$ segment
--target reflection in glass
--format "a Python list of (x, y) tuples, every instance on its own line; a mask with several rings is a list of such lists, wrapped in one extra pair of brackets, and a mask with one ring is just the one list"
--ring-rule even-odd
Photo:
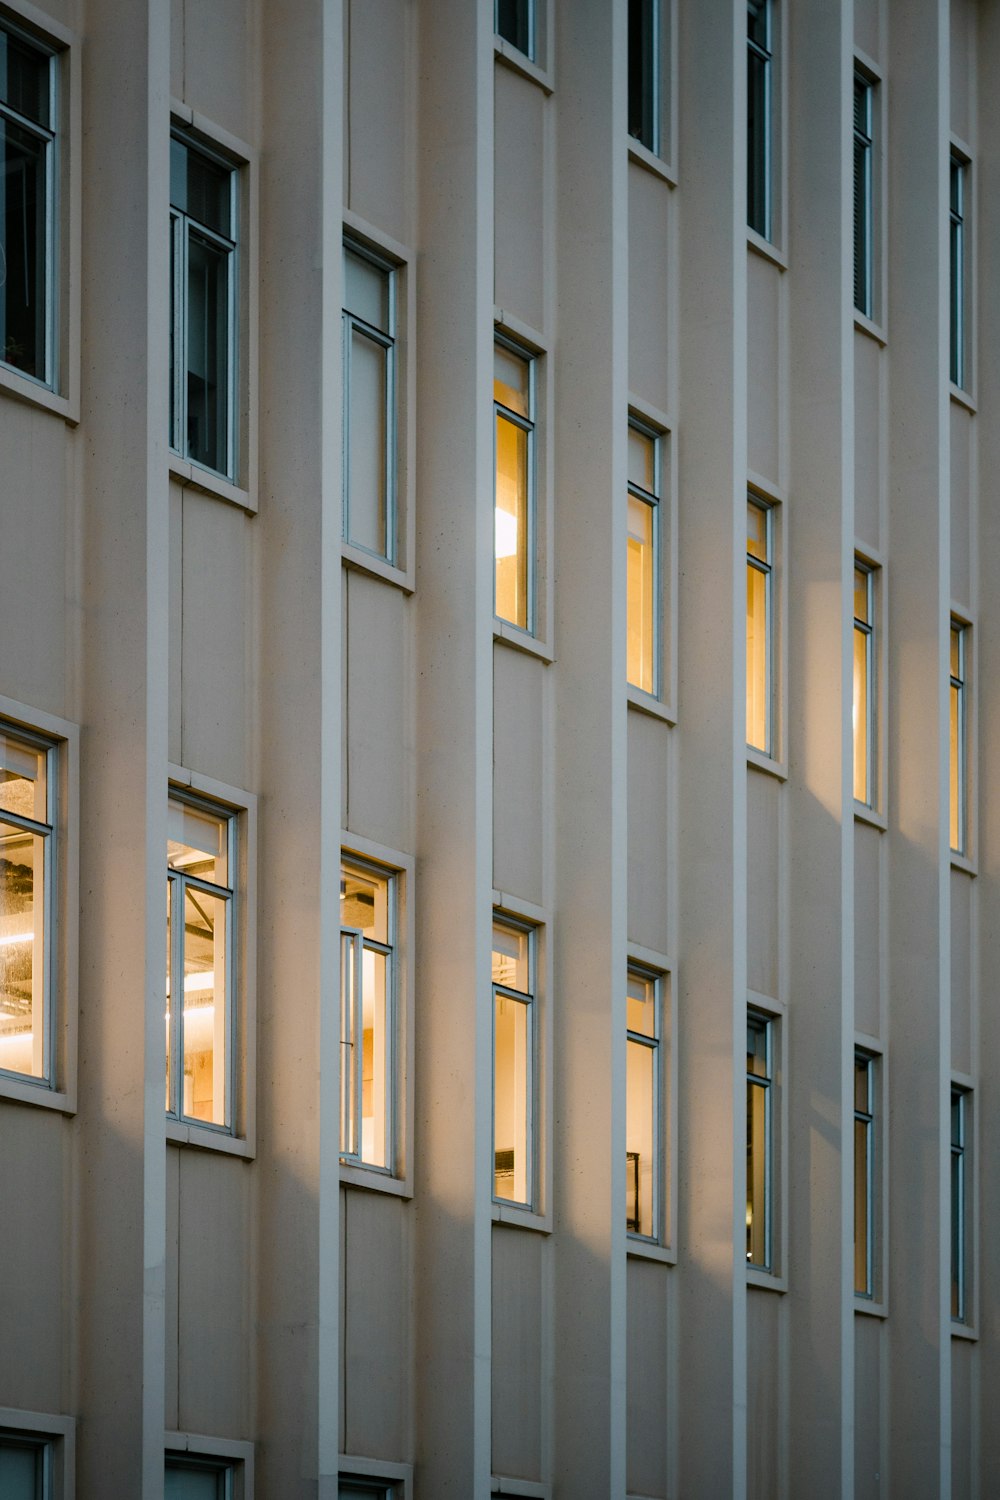
[(532, 1193), (531, 1134), (533, 1024), (530, 968), (531, 951), (530, 932), (502, 924), (494, 924), (492, 971), (494, 1000), (493, 1095), (494, 1198), (530, 1206)]
[(746, 1177), (746, 1258), (748, 1263), (765, 1270), (770, 1269), (770, 1136), (771, 1122), (770, 1023), (760, 1016), (749, 1016), (747, 1026), (747, 1154)]
[(963, 854), (967, 852), (966, 743), (967, 739), (966, 720), (966, 681), (965, 652), (967, 627), (951, 624), (950, 653), (949, 715), (950, 723), (950, 793), (949, 798), (950, 846), (953, 851)]
[(494, 350), (495, 472), (495, 616), (527, 630), (531, 629), (531, 569), (533, 545), (532, 484), (532, 454), (533, 426), (531, 362), (498, 341)]
[(658, 1230), (660, 1174), (658, 1132), (659, 1102), (659, 1046), (656, 980), (630, 970), (627, 990), (626, 1088), (626, 1227), (628, 1232), (656, 1239)]
[(873, 596), (873, 574), (869, 569), (858, 567), (854, 573), (853, 682), (852, 718), (853, 758), (853, 793), (855, 800), (865, 805), (873, 805), (874, 728), (875, 724), (872, 675), (874, 635)]
[(768, 508), (752, 501), (747, 503), (747, 608), (746, 631), (746, 737), (749, 745), (767, 754), (771, 749), (771, 580), (772, 574), (770, 521)]
[(0, 732), (0, 1069), (40, 1080), (49, 1076), (46, 998), (48, 983), (45, 923), (46, 911), (45, 894), (53, 835), (48, 799), (48, 752)]

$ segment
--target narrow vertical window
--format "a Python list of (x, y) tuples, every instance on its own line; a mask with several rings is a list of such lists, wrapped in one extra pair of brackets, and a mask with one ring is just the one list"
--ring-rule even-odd
[(772, 106), (771, 102), (773, 58), (772, 45), (772, 0), (748, 0), (747, 13), (748, 74), (747, 79), (747, 217), (749, 227), (766, 239), (771, 237)]
[(966, 270), (966, 209), (968, 162), (953, 152), (950, 159), (950, 379), (956, 386), (965, 387), (967, 383), (966, 316), (967, 279)]
[(0, 25), (0, 290), (0, 362), (50, 387), (54, 384), (54, 329), (56, 233), (57, 137), (55, 59), (51, 52), (7, 24)]
[(766, 754), (772, 754), (773, 725), (773, 532), (771, 508), (751, 498), (747, 504), (747, 605), (746, 628), (746, 735), (748, 745)]
[(853, 742), (853, 784), (855, 801), (873, 807), (875, 799), (875, 775), (874, 593), (873, 571), (865, 566), (856, 566), (854, 573), (853, 682), (852, 720)]
[(533, 630), (535, 545), (534, 488), (534, 360), (505, 341), (498, 339), (495, 346), (494, 397), (495, 429), (495, 616), (529, 632)]
[(661, 1014), (660, 983), (656, 977), (630, 967), (627, 980), (626, 1102), (626, 1228), (629, 1233), (653, 1240), (659, 1239), (661, 1227), (662, 1168), (661, 1164), (662, 1106)]
[(628, 27), (628, 127), (629, 135), (655, 153), (659, 151), (659, 0), (629, 0)]
[(964, 854), (968, 852), (967, 826), (967, 708), (966, 645), (968, 628), (952, 621), (950, 636), (950, 847), (955, 853)]
[(969, 1249), (967, 1226), (968, 1202), (968, 1170), (969, 1094), (967, 1090), (953, 1087), (951, 1097), (951, 1314), (953, 1321), (963, 1323), (968, 1321)]
[(206, 803), (182, 800), (174, 794), (168, 801), (167, 897), (166, 1110), (172, 1117), (230, 1130), (234, 1125), (235, 938), (236, 816)]
[(505, 40), (531, 60), (534, 60), (534, 0), (494, 0), (494, 21), (496, 34)]
[(0, 724), (0, 1071), (43, 1082), (53, 1082), (52, 1009), (52, 908), (54, 884), (55, 838), (54, 824), (55, 756), (53, 746), (32, 737), (13, 734)]
[(655, 435), (634, 423), (630, 423), (628, 451), (627, 624), (627, 675), (629, 684), (653, 695), (659, 693), (660, 679), (659, 656), (660, 617), (659, 512), (659, 445)]
[(348, 542), (392, 563), (396, 560), (396, 429), (395, 402), (396, 352), (396, 274), (390, 265), (352, 243), (344, 246), (344, 286), (343, 339), (344, 375), (344, 536)]
[(854, 305), (864, 316), (873, 317), (873, 272), (874, 264), (873, 241), (873, 107), (874, 85), (863, 75), (855, 72), (854, 81)]
[(341, 1157), (346, 1163), (389, 1171), (393, 1169), (394, 1107), (393, 1012), (396, 903), (394, 878), (389, 872), (365, 862), (344, 861), (341, 870), (341, 1006)]
[(533, 1198), (533, 1119), (535, 1034), (534, 1005), (534, 935), (532, 930), (498, 920), (493, 926), (492, 976), (494, 1016), (493, 1097), (494, 1199), (531, 1207)]
[(763, 1270), (770, 1270), (772, 1262), (773, 1176), (772, 1163), (773, 1145), (772, 1141), (773, 1087), (772, 1038), (774, 1022), (762, 1014), (749, 1012), (747, 1022), (747, 1149), (746, 1172), (746, 1259), (748, 1264)]
[(171, 336), (170, 445), (183, 458), (235, 481), (237, 468), (236, 366), (237, 362), (237, 173), (232, 164), (203, 145), (175, 131), (171, 140)]
[(854, 1090), (854, 1289), (856, 1294), (868, 1298), (874, 1297), (875, 1190), (874, 1080), (875, 1058), (859, 1049), (855, 1055)]

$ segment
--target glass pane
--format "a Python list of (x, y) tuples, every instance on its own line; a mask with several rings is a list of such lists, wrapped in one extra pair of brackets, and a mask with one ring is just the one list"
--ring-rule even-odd
[(0, 267), (0, 358), (10, 366), (40, 380), (46, 379), (46, 176), (47, 144), (19, 126), (0, 120)]
[(627, 576), (627, 674), (629, 683), (649, 693), (655, 692), (655, 667), (654, 658), (656, 605), (654, 583), (654, 513), (651, 505), (630, 495), (628, 501)]
[(962, 679), (964, 675), (962, 659), (962, 643), (961, 638), (962, 630), (953, 626), (951, 630), (950, 641), (950, 670), (951, 676), (957, 679)]
[(656, 992), (654, 980), (630, 973), (628, 977), (627, 990), (627, 1030), (652, 1038), (656, 1036)]
[(746, 668), (746, 735), (748, 744), (766, 753), (769, 749), (769, 737), (770, 723), (769, 700), (768, 580), (766, 574), (756, 567), (748, 563), (747, 572)]
[(630, 425), (628, 432), (628, 481), (651, 494), (656, 494), (655, 464), (655, 440)]
[(365, 1485), (358, 1483), (341, 1481), (338, 1487), (338, 1494), (339, 1500), (388, 1500), (389, 1491), (382, 1485)]
[(528, 994), (531, 990), (529, 967), (529, 933), (495, 923), (493, 927), (492, 946), (492, 982)]
[(750, 48), (747, 61), (747, 221), (750, 227), (766, 238), (769, 233), (767, 179), (768, 101), (768, 62)]
[(171, 138), (171, 205), (198, 223), (229, 239), (233, 239), (232, 208), (232, 170), (212, 160), (183, 141)]
[(867, 316), (871, 313), (869, 226), (870, 203), (869, 170), (869, 147), (867, 143), (856, 138), (854, 145), (854, 305)]
[(950, 691), (950, 848), (959, 852), (963, 851), (964, 841), (962, 794), (962, 765), (963, 753), (961, 725), (962, 699), (963, 688), (951, 683)]
[(530, 57), (532, 53), (531, 45), (529, 0), (496, 0), (496, 33), (509, 42), (518, 50)]
[(854, 656), (853, 661), (853, 693), (852, 716), (853, 746), (853, 794), (855, 799), (864, 804), (869, 804), (869, 765), (870, 761), (869, 732), (870, 715), (869, 702), (869, 644), (871, 637), (864, 631), (855, 628), (853, 635)]
[(43, 1495), (44, 1445), (28, 1441), (22, 1442), (4, 1437), (0, 1442), (0, 1495), (5, 1500), (36, 1500)]
[(388, 927), (390, 878), (343, 864), (341, 875), (341, 925), (345, 928), (361, 930), (368, 939), (388, 945), (390, 939)]
[(226, 1500), (226, 1472), (213, 1467), (170, 1461), (166, 1464), (164, 1496), (166, 1500)]
[(768, 552), (768, 537), (767, 532), (768, 512), (766, 508), (748, 501), (747, 508), (747, 549), (748, 555), (766, 563), (769, 561)]
[(530, 361), (515, 354), (504, 345), (495, 344), (494, 400), (511, 411), (525, 418), (530, 418)]
[(768, 1076), (767, 1041), (767, 1022), (752, 1020), (747, 1024), (747, 1073), (765, 1080)]
[(357, 981), (356, 969), (359, 945), (350, 934), (342, 933), (341, 938), (341, 1130), (340, 1151), (349, 1156), (357, 1155), (356, 1065), (355, 1061), (356, 1031), (355, 1001)]
[(655, 1214), (656, 1178), (656, 1065), (658, 1051), (656, 1047), (629, 1040), (627, 1046), (626, 1146), (627, 1154), (626, 1186), (627, 1198), (627, 1230), (652, 1238), (656, 1233)]
[(45, 1077), (44, 974), (44, 837), (28, 834), (0, 821), (0, 1068), (33, 1077)]
[(963, 1231), (964, 1201), (964, 1156), (962, 1152), (953, 1150), (951, 1157), (951, 1317), (957, 1320), (964, 1319), (964, 1235)]
[(387, 556), (387, 476), (386, 467), (387, 439), (388, 353), (383, 347), (350, 325), (350, 387), (348, 395), (349, 431), (348, 517), (350, 541), (381, 556)]
[(869, 1268), (870, 1260), (869, 1253), (871, 1228), (869, 1216), (869, 1153), (870, 1127), (866, 1122), (855, 1120), (854, 1132), (854, 1291), (869, 1296), (872, 1291)]
[(191, 232), (188, 239), (187, 318), (187, 457), (221, 473), (228, 472), (228, 397), (230, 374), (228, 283), (229, 253)]
[(854, 81), (854, 129), (866, 138), (870, 135), (869, 118), (869, 112), (870, 86), (862, 79), (856, 77)]
[(870, 592), (870, 582), (871, 576), (865, 569), (854, 569), (854, 616), (857, 621), (867, 624), (871, 624)]
[(228, 986), (226, 928), (228, 917), (228, 901), (186, 886), (184, 894), (184, 923), (183, 1095), (182, 1111), (185, 1116), (219, 1125), (228, 1123), (227, 1068)]
[(869, 1058), (856, 1059), (855, 1068), (855, 1096), (854, 1107), (857, 1112), (868, 1114), (870, 1110), (870, 1090), (871, 1064)]
[(651, 150), (657, 150), (655, 113), (656, 75), (654, 12), (655, 0), (629, 0), (628, 61), (628, 128), (630, 136), (637, 139)]
[(390, 334), (389, 317), (389, 275), (370, 261), (345, 247), (344, 256), (344, 288), (345, 310), (385, 333)]
[(166, 1046), (166, 1095), (165, 1108), (168, 1113), (174, 1112), (175, 1071), (172, 1041), (172, 1017), (171, 1000), (173, 989), (172, 975), (173, 961), (172, 934), (173, 930), (172, 917), (174, 882), (168, 877), (167, 888), (166, 953), (167, 957), (166, 986), (165, 1034)]
[(748, 1081), (747, 1090), (746, 1253), (747, 1262), (765, 1268), (768, 1264), (767, 1235), (767, 1217), (768, 1213), (767, 1186), (767, 1090), (765, 1086)]
[(361, 1157), (364, 1162), (381, 1167), (389, 1167), (388, 1107), (390, 1095), (388, 1070), (389, 1062), (387, 961), (385, 955), (365, 948), (362, 963), (362, 1124)]
[(0, 813), (8, 812), (43, 823), (47, 822), (46, 797), (46, 753), (0, 733)]
[(950, 226), (950, 294), (950, 378), (957, 385), (962, 386), (964, 379), (963, 322), (964, 304), (963, 227), (961, 222), (952, 219)]
[(964, 1146), (963, 1129), (963, 1120), (962, 1099), (960, 1094), (953, 1094), (951, 1105), (951, 1143), (953, 1147), (960, 1147)]
[(767, 0), (748, 0), (747, 13), (747, 29), (748, 39), (764, 50), (768, 50)]
[(21, 115), (44, 127), (50, 126), (50, 80), (51, 60), (49, 56), (20, 38), (0, 29), (0, 100)]
[(524, 629), (528, 629), (528, 433), (498, 413), (496, 419), (495, 534), (495, 611), (497, 616)]
[(168, 802), (168, 866), (207, 881), (223, 886), (228, 886), (228, 838), (230, 819), (218, 817), (171, 798)]
[(494, 1040), (494, 1111), (495, 1197), (520, 1203), (528, 1203), (530, 1189), (528, 1163), (528, 1121), (530, 1092), (529, 1009), (527, 1004), (498, 992), (494, 998), (495, 1021)]

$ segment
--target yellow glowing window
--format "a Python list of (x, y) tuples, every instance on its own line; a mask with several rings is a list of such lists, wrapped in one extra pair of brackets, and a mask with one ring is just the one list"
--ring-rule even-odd
[(854, 570), (853, 683), (852, 721), (853, 745), (853, 794), (856, 801), (869, 806), (874, 806), (875, 720), (875, 696), (873, 676), (874, 660), (874, 582), (871, 569), (859, 566)]
[(166, 1107), (169, 1115), (226, 1129), (233, 1128), (234, 986), (234, 932), (235, 816), (206, 804), (184, 801), (175, 795), (168, 800), (166, 1050)]
[(772, 751), (773, 716), (772, 699), (772, 616), (773, 612), (772, 593), (773, 573), (771, 509), (759, 502), (750, 499), (747, 504), (747, 606), (746, 629), (746, 735), (748, 745), (769, 755)]
[(533, 629), (534, 520), (533, 480), (534, 468), (534, 428), (533, 361), (499, 340), (495, 345), (494, 396), (495, 436), (495, 616), (528, 631)]
[(50, 987), (50, 945), (46, 919), (47, 893), (52, 881), (54, 835), (52, 746), (31, 738), (12, 735), (0, 725), (0, 1070), (40, 1081), (51, 1081), (52, 1061)]
[(395, 880), (391, 873), (368, 863), (344, 861), (341, 872), (341, 1156), (346, 1162), (391, 1171), (393, 1166), (393, 957), (395, 945)]
[(660, 1029), (658, 982), (652, 975), (629, 969), (627, 984), (626, 1097), (626, 1228), (629, 1233), (652, 1239), (658, 1238), (660, 1226), (661, 1163), (660, 1150), (661, 1088)]
[(504, 922), (495, 922), (493, 929), (492, 972), (494, 1013), (493, 1092), (494, 1199), (531, 1207), (533, 1194), (533, 1165), (534, 985), (534, 943), (532, 930)]
[(627, 615), (627, 679), (630, 685), (655, 695), (659, 688), (659, 602), (657, 439), (653, 435), (630, 423), (628, 449)]
[(967, 804), (966, 781), (967, 755), (966, 648), (967, 627), (952, 622), (950, 638), (950, 688), (949, 692), (950, 726), (950, 844), (952, 851), (963, 854), (967, 852)]
[(746, 1257), (748, 1264), (766, 1270), (771, 1269), (772, 1174), (772, 1021), (756, 1013), (749, 1013), (747, 1021), (747, 1074)]

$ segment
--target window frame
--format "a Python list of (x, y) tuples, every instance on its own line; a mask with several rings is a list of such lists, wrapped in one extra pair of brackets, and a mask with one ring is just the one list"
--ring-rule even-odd
[[(540, 1057), (538, 1007), (540, 966), (537, 924), (513, 913), (507, 908), (494, 908), (491, 923), (491, 945), (493, 929), (498, 927), (527, 937), (527, 963), (529, 990), (523, 992), (491, 980), (491, 1197), (494, 1213), (537, 1216), (539, 1212), (541, 1168), (538, 1125), (540, 1114)], [(525, 1172), (528, 1191), (525, 1200), (497, 1197), (496, 1189), (496, 1013), (498, 997), (504, 997), (524, 1006), (526, 1015), (526, 1061), (527, 1081), (525, 1093)]]
[[(866, 1038), (865, 1043), (855, 1043), (853, 1063), (854, 1134), (856, 1138), (857, 1124), (864, 1123), (866, 1127), (866, 1287), (859, 1290), (855, 1274), (854, 1295), (856, 1304), (864, 1311), (881, 1311), (884, 1295), (883, 1281), (884, 1205), (884, 1103), (883, 1092), (884, 1060), (881, 1052), (873, 1049)], [(857, 1102), (857, 1075), (862, 1063), (865, 1067), (867, 1110), (860, 1111)], [(857, 1184), (855, 1175), (855, 1209), (854, 1230), (855, 1266), (857, 1259)]]
[(626, 967), (627, 983), (634, 978), (653, 986), (654, 1018), (654, 1038), (634, 1033), (628, 1027), (626, 998), (626, 1124), (628, 1109), (627, 1049), (632, 1042), (644, 1046), (653, 1052), (654, 1062), (653, 1138), (654, 1158), (652, 1172), (654, 1200), (652, 1233), (647, 1235), (626, 1225), (628, 1253), (671, 1252), (671, 1229), (674, 1219), (671, 1191), (674, 1179), (673, 1156), (676, 1134), (672, 1117), (673, 1082), (672, 1077), (672, 993), (670, 972), (634, 957), (630, 951)]
[[(879, 230), (879, 153), (881, 96), (880, 77), (855, 53), (852, 77), (852, 125), (854, 221), (853, 226), (853, 307), (855, 314), (873, 324), (880, 322), (880, 264), (881, 248)], [(864, 91), (864, 119), (862, 127), (856, 124), (858, 88)], [(862, 150), (863, 169), (860, 200), (858, 184), (858, 147)], [(863, 222), (859, 226), (858, 215), (859, 202), (863, 210)], [(859, 282), (862, 298), (859, 302)]]
[[(46, 864), (43, 895), (44, 991), (43, 999), (47, 1065), (44, 1078), (0, 1069), (0, 1098), (52, 1108), (71, 1115), (77, 1109), (77, 1039), (79, 920), (79, 728), (74, 724), (0, 696), (0, 731), (47, 755), (47, 778), (50, 799), (47, 811), (51, 848)], [(23, 820), (9, 818), (20, 826)]]
[[(338, 1462), (338, 1497), (340, 1481), (362, 1485), (381, 1486), (391, 1500), (413, 1500), (413, 1470), (410, 1464), (341, 1453)], [(373, 1500), (377, 1500), (377, 1488), (373, 1494)]]
[(515, 0), (515, 3), (522, 3), (524, 8), (524, 21), (528, 45), (524, 49), (500, 30), (500, 10), (501, 0), (493, 0), (494, 35), (496, 39), (510, 48), (519, 56), (523, 57), (529, 62), (538, 65), (538, 11), (546, 0)]
[[(494, 349), (501, 348), (527, 365), (528, 416), (524, 417), (505, 406), (493, 396), (493, 434), (494, 456), (493, 514), (494, 522), (493, 611), (494, 633), (502, 635), (509, 631), (517, 642), (529, 645), (542, 637), (539, 602), (539, 577), (542, 572), (539, 555), (538, 435), (538, 390), (540, 351), (529, 346), (506, 328), (494, 325)], [(527, 438), (526, 479), (526, 624), (522, 625), (497, 613), (495, 528), (496, 522), (497, 466), (496, 424), (499, 416), (525, 433)]]
[[(976, 1126), (975, 1091), (971, 1080), (953, 1075), (950, 1084), (949, 1130), (949, 1197), (950, 1289), (949, 1304), (952, 1336), (975, 1337), (977, 1325), (976, 1161)], [(956, 1104), (959, 1111), (957, 1133), (955, 1117)]]
[[(953, 614), (950, 619), (949, 647), (957, 637), (958, 675), (951, 669), (951, 654), (949, 649), (949, 727), (951, 723), (951, 704), (957, 702), (957, 755), (949, 760), (949, 849), (952, 860), (968, 861), (972, 854), (970, 791), (970, 761), (971, 749), (970, 720), (970, 659), (971, 624)], [(958, 840), (953, 843), (951, 837), (951, 788), (952, 775), (955, 779), (956, 813)]]
[[(779, 604), (777, 599), (780, 544), (778, 533), (780, 508), (777, 502), (754, 488), (747, 487), (746, 504), (764, 513), (766, 520), (765, 543), (766, 557), (762, 560), (752, 555), (747, 545), (746, 557), (747, 579), (751, 568), (765, 576), (765, 655), (766, 744), (763, 748), (746, 739), (747, 757), (770, 769), (781, 762), (781, 728), (779, 716), (779, 687), (781, 667), (778, 650)], [(749, 676), (746, 685), (748, 709), (749, 705)]]
[[(879, 604), (877, 578), (881, 569), (855, 553), (852, 576), (852, 644), (857, 636), (864, 637), (867, 688), (864, 730), (865, 769), (867, 798), (863, 800), (856, 795), (853, 759), (852, 764), (852, 792), (855, 808), (871, 813), (878, 811), (880, 800), (879, 696), (881, 691), (881, 676), (879, 659), (880, 639), (878, 608)], [(862, 621), (855, 612), (856, 577), (861, 572), (866, 578), (868, 621)], [(853, 699), (852, 695), (852, 758), (857, 759), (856, 738), (859, 726), (853, 715)]]
[(165, 1112), (166, 1140), (252, 1159), (256, 1151), (256, 935), (257, 913), (257, 799), (254, 794), (173, 764), (168, 765), (167, 796), (214, 816), (228, 817), (235, 842), (235, 860), (229, 871), (232, 892), (230, 934), (233, 967), (230, 971), (230, 1056), (227, 1063), (227, 1077), (230, 1081), (231, 1123), (226, 1128), (179, 1114)]
[[(664, 65), (664, 31), (670, 28), (664, 26), (663, 7), (665, 0), (629, 0), (627, 22), (628, 91), (627, 110), (627, 130), (630, 144), (641, 146), (655, 157), (662, 158), (664, 143), (664, 125), (663, 82), (666, 72)], [(642, 96), (638, 111), (642, 118), (639, 130), (632, 129), (636, 106), (633, 90), (633, 49), (638, 53), (638, 70), (642, 75), (640, 90)], [(643, 30), (644, 15), (640, 11), (648, 13), (648, 36), (635, 37), (635, 32)]]
[[(777, 1275), (777, 1208), (776, 1175), (777, 1171), (776, 1118), (779, 1102), (775, 1096), (778, 1071), (777, 1046), (777, 1016), (754, 1005), (747, 1005), (747, 1029), (763, 1033), (765, 1040), (765, 1073), (761, 1075), (746, 1073), (746, 1097), (749, 1104), (751, 1087), (763, 1089), (765, 1098), (763, 1161), (764, 1235), (764, 1261), (751, 1260), (749, 1249), (746, 1255), (747, 1271), (771, 1279)], [(747, 1183), (751, 1174), (751, 1144), (749, 1130), (747, 1136)], [(748, 1216), (747, 1228), (749, 1232), (750, 1221)]]
[[(631, 410), (628, 419), (629, 434), (634, 432), (652, 445), (654, 491), (649, 491), (627, 478), (627, 496), (648, 506), (652, 514), (651, 548), (653, 577), (651, 590), (652, 608), (652, 687), (647, 689), (632, 681), (628, 674), (628, 663), (626, 658), (626, 684), (629, 695), (636, 694), (640, 700), (649, 700), (658, 705), (663, 703), (665, 678), (664, 661), (664, 639), (665, 635), (664, 604), (664, 527), (662, 514), (665, 505), (663, 476), (664, 472), (663, 449), (665, 434), (652, 426)], [(628, 608), (628, 589), (626, 580), (626, 608)]]
[[(341, 879), (345, 870), (384, 881), (386, 885), (387, 942), (365, 937), (364, 929), (340, 926), (341, 950), (341, 1000), (340, 1015), (341, 1097), (339, 1159), (341, 1166), (368, 1173), (377, 1173), (391, 1178), (396, 1175), (396, 1155), (398, 1095), (398, 1015), (397, 992), (399, 905), (399, 872), (392, 868), (341, 850)], [(352, 1152), (344, 1149), (345, 1130), (348, 1123), (343, 1085), (344, 1048), (352, 1046), (352, 1061), (357, 1067), (355, 1094), (356, 1115), (350, 1123), (357, 1141), (363, 1138), (363, 1089), (361, 1079), (363, 1052), (355, 1040), (347, 1041), (344, 1036), (345, 1022), (349, 1012), (352, 1038), (363, 1033), (363, 990), (360, 984), (349, 1002), (344, 992), (344, 939), (349, 936), (357, 952), (374, 951), (386, 958), (385, 1028), (387, 1056), (386, 1067), (386, 1111), (383, 1123), (387, 1146), (388, 1163), (383, 1165), (364, 1160), (363, 1149)], [(361, 974), (362, 968), (358, 965), (355, 972)]]
[(75, 1493), (76, 1439), (76, 1421), (73, 1417), (14, 1408), (0, 1407), (0, 1440), (9, 1439), (17, 1443), (43, 1448), (45, 1455), (43, 1462), (46, 1471), (43, 1482), (42, 1500), (73, 1500)]
[[(747, 170), (746, 174), (747, 206), (747, 228), (769, 244), (775, 243), (774, 167), (775, 149), (775, 82), (776, 46), (774, 0), (758, 0), (764, 15), (765, 40), (762, 44), (752, 39), (749, 24), (750, 0), (748, 0), (746, 21), (747, 63)], [(751, 114), (751, 101), (754, 95), (751, 85), (751, 72), (755, 60), (761, 64), (763, 80), (761, 118)], [(759, 147), (763, 181), (757, 186), (754, 175), (756, 156), (755, 147)], [(753, 212), (758, 190), (762, 209), (760, 222), (755, 222)]]
[[(393, 569), (398, 569), (400, 556), (399, 449), (400, 429), (398, 391), (399, 335), (399, 264), (345, 226), (342, 251), (365, 261), (386, 278), (386, 288), (388, 333), (378, 329), (347, 308), (345, 280), (342, 314), (343, 398), (343, 475), (342, 479), (343, 511), (342, 539), (344, 546)], [(386, 400), (384, 413), (386, 434), (384, 515), (386, 550), (380, 553), (353, 539), (350, 533), (350, 464), (351, 340), (355, 329), (385, 351)]]
[(181, 1464), (226, 1472), (230, 1478), (226, 1500), (254, 1500), (254, 1444), (248, 1441), (215, 1437), (183, 1431), (167, 1430), (164, 1436), (164, 1471), (172, 1458)]

